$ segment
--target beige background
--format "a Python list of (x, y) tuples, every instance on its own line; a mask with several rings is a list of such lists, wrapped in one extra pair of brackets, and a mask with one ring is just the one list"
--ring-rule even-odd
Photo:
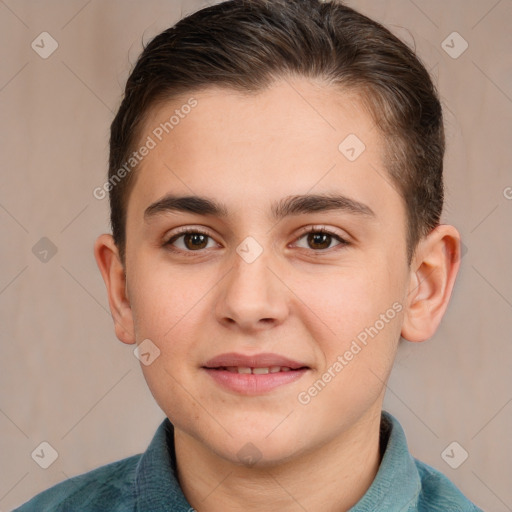
[[(62, 479), (144, 450), (163, 416), (148, 392), (132, 350), (115, 339), (104, 286), (93, 257), (92, 246), (97, 235), (108, 230), (108, 203), (94, 199), (91, 191), (105, 181), (109, 127), (129, 70), (145, 42), (183, 15), (207, 4), (200, 1), (70, 0), (0, 0), (0, 114), (1, 146), (0, 201), (0, 342), (0, 511), (9, 510)], [(403, 423), (413, 455), (444, 472), (467, 496), (484, 509), (495, 512), (512, 510), (512, 273), (509, 266), (512, 261), (512, 154), (512, 0), (495, 0), (352, 0), (350, 4), (383, 23), (416, 49), (437, 81), (445, 108), (448, 145), (446, 164), (447, 197), (444, 220), (458, 227), (467, 248), (450, 307), (435, 337), (425, 344), (403, 344), (390, 381), (385, 407)], [(57, 461), (44, 471), (32, 460), (31, 453), (44, 440), (58, 451)], [(48, 31), (60, 46), (48, 59), (42, 59), (30, 46), (42, 31)], [(454, 440), (470, 454), (458, 469), (450, 468), (440, 454)], [(440, 45), (455, 30), (470, 44), (458, 59), (451, 58)], [(58, 253), (42, 263), (31, 250), (42, 237), (50, 238)]]

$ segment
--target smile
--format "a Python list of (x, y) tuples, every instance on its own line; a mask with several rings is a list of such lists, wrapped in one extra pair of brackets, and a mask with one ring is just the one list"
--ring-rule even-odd
[(290, 367), (283, 366), (283, 367), (279, 366), (263, 367), (259, 368), (243, 367), (230, 366), (226, 367), (221, 367), (216, 369), (221, 370), (225, 370), (233, 373), (246, 374), (264, 374), (273, 373), (293, 371)]
[(260, 395), (295, 382), (304, 376), (311, 368), (304, 363), (292, 360), (283, 356), (268, 353), (252, 355), (230, 353), (220, 355), (206, 362), (202, 369), (208, 374), (215, 384), (226, 390), (239, 394), (252, 395)]

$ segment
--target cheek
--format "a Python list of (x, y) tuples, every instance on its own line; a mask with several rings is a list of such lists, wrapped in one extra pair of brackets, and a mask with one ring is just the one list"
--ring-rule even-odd
[(396, 302), (383, 309), (381, 314), (375, 315), (373, 310), (368, 310), (363, 313), (359, 310), (346, 311), (345, 329), (339, 331), (337, 338), (324, 339), (325, 366), (319, 369), (305, 385), (301, 395), (296, 398), (300, 404), (306, 404), (303, 411), (310, 416), (319, 418), (334, 417), (343, 418), (349, 425), (361, 415), (381, 396), (393, 365), (399, 338), (401, 318), (400, 304)]
[(334, 345), (350, 339), (379, 319), (379, 315), (387, 310), (399, 296), (398, 290), (394, 290), (389, 280), (389, 273), (382, 272), (375, 266), (373, 272), (354, 267), (340, 269), (320, 275), (304, 277), (298, 276), (296, 292), (302, 303), (325, 328), (329, 338), (335, 338)]
[(140, 266), (141, 271), (132, 276), (133, 280), (134, 296), (131, 303), (137, 337), (148, 338), (164, 343), (182, 328), (182, 321), (189, 315), (194, 315), (196, 308), (201, 308), (201, 301), (212, 287), (214, 283), (209, 284), (207, 279), (201, 279), (199, 275), (187, 270), (178, 272), (169, 265), (152, 262)]
[[(170, 367), (168, 360), (168, 356), (163, 351), (161, 356), (150, 365), (142, 367), (143, 374), (149, 389), (157, 403), (174, 425), (185, 430), (190, 430), (196, 421), (200, 420), (204, 412), (200, 405), (202, 401), (195, 390), (191, 389), (186, 385), (187, 381), (180, 372), (180, 367), (184, 364), (174, 367)], [(180, 383), (185, 382), (185, 385)]]
[(192, 422), (200, 416), (200, 410), (196, 410), (196, 404), (186, 391), (191, 391), (188, 376), (193, 365), (199, 339), (197, 331), (198, 322), (193, 321), (201, 305), (200, 299), (205, 294), (200, 287), (194, 287), (194, 283), (185, 277), (171, 276), (168, 268), (158, 268), (153, 265), (152, 271), (138, 276), (137, 295), (133, 305), (137, 340), (149, 339), (158, 347), (159, 355), (150, 365), (141, 365), (144, 376), (150, 390), (156, 401), (172, 421), (180, 423), (183, 417)]
[[(314, 376), (314, 380), (320, 378), (328, 383), (324, 397), (329, 403), (332, 399), (343, 408), (342, 402), (365, 403), (366, 399), (373, 399), (380, 393), (392, 366), (401, 328), (402, 309), (399, 279), (387, 270), (381, 269), (376, 263), (365, 270), (358, 268), (344, 269), (316, 279), (312, 282), (304, 282), (301, 292), (304, 304), (315, 314), (308, 313), (312, 323), (308, 326), (310, 331), (314, 333), (316, 342), (322, 353), (323, 368), (318, 368), (318, 374)], [(323, 384), (319, 382), (318, 387), (323, 388)]]

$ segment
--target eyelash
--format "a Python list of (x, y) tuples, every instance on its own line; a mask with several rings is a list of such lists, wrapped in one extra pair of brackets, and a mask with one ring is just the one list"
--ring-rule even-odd
[[(194, 253), (203, 253), (205, 249), (194, 251), (178, 249), (174, 248), (172, 244), (181, 237), (187, 234), (197, 234), (204, 235), (212, 239), (214, 238), (207, 232), (196, 229), (186, 227), (180, 229), (167, 241), (162, 245), (173, 252), (190, 257), (198, 256)], [(340, 242), (338, 245), (333, 248), (314, 250), (316, 249), (309, 249), (312, 251), (319, 254), (330, 252), (336, 247), (341, 249), (346, 246), (350, 245), (350, 243), (334, 232), (323, 227), (310, 226), (302, 229), (299, 237), (294, 241), (296, 242), (305, 236), (311, 233), (328, 235)]]

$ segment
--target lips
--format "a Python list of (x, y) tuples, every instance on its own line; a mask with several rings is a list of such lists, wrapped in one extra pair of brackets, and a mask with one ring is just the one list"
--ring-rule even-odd
[[(295, 361), (280, 355), (269, 353), (263, 353), (251, 356), (234, 353), (222, 354), (211, 359), (205, 363), (204, 367), (210, 369), (228, 369), (228, 371), (233, 368), (252, 369), (269, 369), (281, 368), (285, 371), (302, 369), (303, 368), (310, 368), (304, 363)], [(274, 373), (269, 371), (268, 373)], [(249, 373), (245, 371), (244, 373)]]
[(261, 395), (296, 381), (300, 379), (311, 368), (305, 364), (276, 354), (266, 353), (250, 356), (234, 353), (218, 355), (206, 362), (203, 368), (213, 381), (224, 389), (238, 394), (253, 395)]

